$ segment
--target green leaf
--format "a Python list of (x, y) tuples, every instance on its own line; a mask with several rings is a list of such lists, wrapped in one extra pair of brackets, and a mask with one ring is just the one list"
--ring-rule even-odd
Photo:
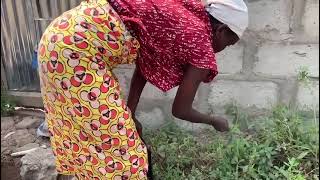
[(309, 155), (309, 151), (304, 151), (306, 152), (302, 152), (297, 158), (298, 160), (299, 158), (299, 160), (304, 158), (308, 153)]

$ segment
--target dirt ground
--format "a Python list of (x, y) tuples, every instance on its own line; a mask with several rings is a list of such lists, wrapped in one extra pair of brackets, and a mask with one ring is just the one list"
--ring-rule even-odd
[[(10, 154), (20, 147), (30, 143), (41, 143), (41, 141), (36, 138), (36, 129), (41, 122), (36, 122), (32, 124), (25, 128), (18, 129), (16, 128), (17, 124), (23, 120), (24, 116), (14, 116), (10, 117), (1, 117), (1, 179), (8, 180), (21, 180), (20, 172), (20, 168), (21, 164), (20, 159), (21, 157), (17, 158), (13, 158)], [(4, 137), (11, 132), (15, 132), (15, 133), (6, 138)]]
[(16, 158), (15, 160), (9, 156), (5, 156), (7, 157), (1, 157), (1, 179), (6, 180), (21, 180), (22, 178), (20, 176), (20, 171), (18, 163), (18, 161)]

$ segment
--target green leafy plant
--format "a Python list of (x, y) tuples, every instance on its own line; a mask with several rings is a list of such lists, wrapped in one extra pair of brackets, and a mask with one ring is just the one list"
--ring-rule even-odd
[(297, 77), (298, 81), (303, 83), (308, 86), (310, 83), (310, 77), (309, 77), (310, 75), (308, 67), (304, 66), (300, 67), (298, 69), (298, 75)]
[(299, 167), (299, 163), (296, 158), (291, 158), (287, 160), (289, 161), (284, 163), (285, 165), (280, 168), (276, 166), (275, 167), (280, 173), (282, 175), (286, 178), (292, 180), (305, 180), (305, 178), (302, 173), (299, 169), (296, 169)]
[[(314, 96), (314, 92), (311, 86), (310, 73), (308, 67), (304, 66), (301, 66), (300, 68), (299, 66), (297, 78), (298, 82), (305, 86), (310, 92), (310, 94)], [(315, 125), (317, 125), (317, 107), (316, 102), (313, 102), (313, 108), (312, 106), (313, 112), (313, 117)]]
[(10, 97), (8, 95), (5, 91), (1, 89), (1, 116), (7, 116), (12, 114), (14, 110), (15, 106), (15, 101)]

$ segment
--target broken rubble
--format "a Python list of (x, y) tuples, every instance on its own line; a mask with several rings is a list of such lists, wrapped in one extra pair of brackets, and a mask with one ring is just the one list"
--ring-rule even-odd
[(45, 148), (40, 148), (34, 151), (33, 151), (21, 158), (21, 163), (20, 174), (23, 180), (55, 180), (57, 176), (57, 173), (55, 167), (55, 159), (53, 154), (51, 148), (43, 149)]
[(23, 120), (19, 122), (16, 126), (17, 129), (23, 129), (34, 128), (34, 129), (38, 127), (41, 123), (42, 120), (40, 119), (41, 118), (28, 116), (21, 119)]
[(5, 131), (13, 128), (15, 123), (13, 117), (1, 117), (1, 131)]
[(34, 148), (38, 148), (39, 146), (39, 144), (35, 143), (31, 143), (27, 144), (21, 147), (14, 150), (14, 152), (17, 152), (29, 150)]
[(18, 147), (20, 147), (30, 143), (33, 143), (34, 142), (36, 138), (31, 134), (29, 133), (27, 129), (22, 129), (24, 130), (18, 130), (12, 135), (12, 139), (14, 139)]

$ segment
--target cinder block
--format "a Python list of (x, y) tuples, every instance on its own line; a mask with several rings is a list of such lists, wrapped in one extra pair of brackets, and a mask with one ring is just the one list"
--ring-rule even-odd
[(319, 77), (319, 44), (301, 45), (287, 45), (276, 43), (266, 44), (259, 48), (257, 55), (258, 59), (256, 63), (253, 72), (264, 75), (277, 76), (297, 76), (298, 72), (301, 67), (307, 67), (311, 77)]
[(211, 85), (211, 91), (209, 95), (208, 100), (209, 104), (213, 107), (219, 107), (230, 104), (235, 102), (236, 103), (243, 107), (255, 107), (260, 109), (265, 108), (267, 109), (278, 102), (278, 85), (272, 82), (254, 81), (242, 81), (222, 80), (218, 80), (217, 82)]
[(240, 73), (241, 69), (242, 71), (242, 66), (243, 58), (244, 48), (242, 45), (238, 44), (227, 48), (219, 53), (216, 54), (217, 63), (218, 67), (218, 70), (220, 74), (231, 74)]
[(291, 7), (292, 5), (290, 0), (275, 0), (271, 1), (261, 0), (255, 0), (253, 1), (249, 1), (248, 5), (249, 17), (249, 29), (255, 31), (261, 32), (262, 31), (266, 32), (267, 31), (272, 32), (276, 31), (280, 34), (288, 33), (289, 32), (290, 22), (290, 17)]
[[(175, 97), (179, 87), (178, 85), (177, 87), (175, 87), (168, 91), (163, 94), (165, 94), (167, 99), (173, 101)], [(197, 101), (199, 98), (199, 90), (198, 90), (195, 96), (194, 101)]]
[(304, 33), (307, 37), (318, 40), (319, 36), (319, 0), (306, 0), (305, 8), (304, 10), (304, 14), (302, 18), (302, 23), (304, 31)]
[(319, 81), (312, 81), (310, 84), (306, 85), (302, 83), (299, 83), (298, 91), (296, 100), (299, 107), (303, 109), (308, 109), (317, 108), (317, 111), (319, 111)]

